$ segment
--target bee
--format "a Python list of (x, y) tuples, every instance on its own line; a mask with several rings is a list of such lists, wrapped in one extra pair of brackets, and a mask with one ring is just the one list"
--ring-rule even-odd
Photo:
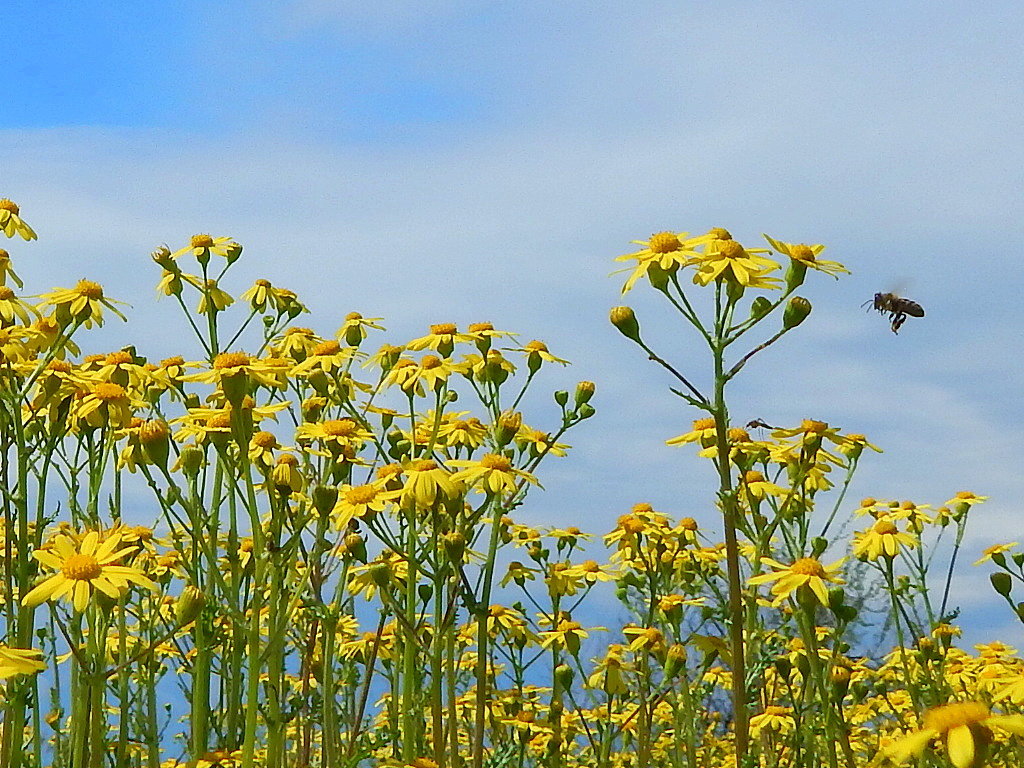
[(888, 312), (892, 330), (896, 334), (908, 317), (925, 317), (925, 310), (916, 302), (899, 296), (893, 293), (879, 293), (875, 294), (873, 299), (866, 302), (861, 306), (869, 306), (884, 315)]

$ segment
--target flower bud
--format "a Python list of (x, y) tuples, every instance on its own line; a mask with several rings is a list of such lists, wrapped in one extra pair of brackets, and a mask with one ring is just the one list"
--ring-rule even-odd
[(197, 476), (204, 462), (205, 456), (203, 450), (196, 446), (186, 446), (181, 449), (179, 460), (183, 473), (189, 477), (193, 477)]
[(811, 311), (811, 304), (807, 299), (797, 296), (790, 299), (784, 311), (783, 321), (783, 325), (786, 330), (790, 330), (798, 326), (804, 321)]
[(563, 690), (571, 688), (575, 673), (571, 666), (565, 664), (559, 664), (554, 671), (554, 676)]
[(678, 643), (673, 645), (668, 649), (664, 669), (665, 676), (670, 679), (675, 677), (683, 671), (685, 663), (687, 659), (686, 647)]
[(578, 406), (588, 403), (595, 393), (596, 388), (594, 383), (589, 381), (580, 381), (577, 386), (575, 396), (575, 403)]
[(634, 312), (629, 306), (620, 306), (612, 309), (609, 316), (611, 323), (625, 336), (630, 339), (639, 343), (641, 341), (639, 325)]
[(146, 421), (139, 429), (139, 438), (147, 459), (155, 465), (161, 467), (166, 467), (169, 453), (169, 428), (166, 422), (159, 419)]
[(763, 296), (758, 296), (752, 301), (750, 309), (750, 317), (753, 319), (761, 319), (772, 309), (772, 302), (767, 298)]
[(499, 446), (503, 447), (509, 444), (515, 437), (522, 426), (522, 417), (521, 413), (515, 411), (507, 410), (500, 414), (498, 419), (496, 439)]
[(175, 603), (175, 616), (179, 626), (183, 626), (189, 624), (199, 616), (206, 604), (206, 598), (202, 591), (196, 587), (191, 585), (186, 585)]
[(580, 419), (586, 419), (591, 417), (597, 412), (589, 403), (585, 403), (580, 405), (577, 411), (577, 415), (578, 415)]
[(569, 395), (567, 391), (563, 390), (559, 390), (554, 393), (554, 398), (557, 404), (563, 407), (567, 404)]
[(1000, 571), (991, 574), (990, 579), (992, 586), (998, 594), (1004, 597), (1008, 597), (1012, 589), (1012, 581), (1011, 577), (1008, 573)]
[(365, 563), (367, 559), (366, 547), (364, 538), (359, 533), (349, 533), (343, 540), (343, 554), (349, 556), (360, 562)]

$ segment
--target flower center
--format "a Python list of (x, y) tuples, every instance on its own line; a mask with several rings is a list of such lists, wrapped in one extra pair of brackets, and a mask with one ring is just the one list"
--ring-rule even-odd
[(191, 237), (190, 244), (192, 248), (211, 248), (214, 244), (214, 239), (208, 234), (196, 234)]
[(326, 436), (337, 437), (342, 436), (346, 437), (352, 435), (356, 430), (356, 423), (351, 419), (343, 419), (339, 420), (330, 420), (323, 423), (322, 427)]
[(488, 331), (493, 331), (494, 329), (493, 325), (488, 322), (481, 322), (479, 323), (473, 323), (468, 326), (468, 331), (472, 333), (478, 333)]
[(747, 442), (751, 442), (749, 432), (742, 428), (735, 427), (730, 429), (726, 432), (730, 442), (736, 443)]
[(294, 456), (290, 454), (282, 454), (277, 460), (277, 465), (286, 465), (292, 467), (298, 466), (298, 459)]
[(409, 471), (423, 472), (435, 470), (439, 467), (435, 461), (423, 459), (412, 462), (409, 466)]
[(744, 473), (744, 482), (748, 484), (764, 482), (765, 478), (761, 472), (753, 470), (751, 470)]
[(790, 566), (790, 571), (795, 574), (818, 577), (822, 578), (826, 576), (825, 570), (819, 561), (813, 558), (800, 558)]
[(356, 312), (351, 312), (346, 315), (344, 319), (347, 321), (355, 321), (363, 319), (363, 317), (360, 313)]
[(977, 702), (958, 702), (934, 708), (926, 712), (924, 718), (924, 728), (944, 733), (956, 727), (977, 723), (986, 719), (990, 716), (990, 712), (984, 704)]
[(811, 248), (804, 244), (798, 244), (790, 247), (790, 254), (792, 258), (806, 262), (815, 262), (815, 257)]
[(314, 356), (327, 356), (337, 354), (341, 349), (340, 344), (336, 341), (331, 340), (320, 343), (312, 349), (311, 354)]
[(524, 345), (524, 349), (529, 352), (548, 352), (548, 346), (543, 342), (538, 340), (534, 340)]
[(128, 352), (122, 351), (118, 351), (107, 355), (104, 361), (106, 365), (119, 365), (133, 362), (132, 361), (132, 357)]
[(802, 431), (806, 434), (820, 434), (826, 431), (828, 426), (827, 423), (814, 420), (806, 419), (802, 421), (801, 426)]
[(723, 241), (732, 240), (732, 236), (730, 232), (723, 228), (712, 228), (707, 234), (714, 239)]
[(366, 504), (374, 500), (378, 493), (378, 489), (374, 486), (370, 484), (363, 484), (365, 485), (355, 486), (345, 493), (345, 500), (351, 504)]
[(15, 296), (14, 292), (10, 287), (6, 286), (0, 286), (0, 300), (6, 301), (11, 299)]
[(421, 368), (428, 370), (440, 367), (443, 362), (440, 358), (434, 355), (425, 355), (420, 363)]
[(695, 519), (691, 517), (683, 517), (679, 522), (680, 527), (685, 530), (690, 531), (694, 531), (698, 530), (698, 525)]
[(252, 438), (253, 444), (260, 448), (266, 449), (276, 447), (277, 443), (276, 437), (273, 433), (265, 431), (259, 431), (254, 434)]
[(86, 554), (80, 554), (76, 553), (71, 555), (65, 560), (61, 570), (65, 577), (72, 580), (83, 580), (87, 581), (99, 577), (102, 573), (102, 567), (94, 556)]
[(255, 285), (259, 286), (263, 288), (269, 288), (273, 287), (269, 280), (263, 279), (262, 278), (254, 281)]
[(114, 383), (107, 382), (103, 382), (96, 385), (93, 391), (93, 395), (98, 399), (104, 401), (111, 401), (123, 399), (127, 396), (126, 391), (121, 386)]
[(19, 206), (12, 201), (5, 198), (0, 200), (0, 210), (6, 210), (15, 215), (17, 215), (21, 212)]
[(241, 352), (229, 352), (219, 354), (215, 359), (213, 365), (214, 369), (227, 369), (243, 367), (250, 364), (251, 360), (248, 354)]
[(718, 245), (718, 253), (725, 258), (730, 259), (742, 258), (745, 254), (745, 250), (739, 242), (732, 240), (723, 240)]
[(76, 285), (75, 292), (80, 295), (92, 300), (103, 298), (103, 290), (101, 285), (93, 281), (82, 279)]
[(48, 370), (60, 373), (70, 373), (72, 369), (71, 364), (66, 361), (58, 360), (52, 360), (47, 366)]
[(432, 324), (430, 327), (430, 331), (431, 335), (451, 335), (457, 333), (457, 325), (452, 323), (443, 323), (441, 324)]
[(230, 412), (220, 412), (208, 418), (206, 424), (207, 428), (220, 429), (230, 428), (231, 424), (231, 417)]
[(899, 531), (896, 526), (892, 521), (886, 520), (880, 520), (874, 524), (873, 529), (875, 533), (882, 535), (890, 535), (895, 534)]
[(480, 462), (483, 467), (494, 470), (506, 472), (510, 470), (512, 466), (510, 461), (507, 457), (496, 454), (487, 454), (481, 458)]
[(705, 418), (694, 420), (692, 425), (693, 431), (701, 431), (715, 428), (715, 420), (712, 418)]
[(163, 368), (165, 368), (184, 365), (185, 361), (182, 356), (174, 356), (161, 361), (160, 366)]
[(670, 253), (680, 250), (681, 243), (677, 235), (671, 232), (660, 232), (652, 235), (648, 244), (649, 250), (653, 253), (661, 254)]

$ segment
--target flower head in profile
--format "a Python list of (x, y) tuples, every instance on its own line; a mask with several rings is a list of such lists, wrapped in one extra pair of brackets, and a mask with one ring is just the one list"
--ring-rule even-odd
[(913, 757), (922, 755), (932, 741), (939, 738), (943, 744), (950, 760), (956, 768), (983, 768), (988, 745), (993, 741), (993, 728), (1019, 736), (1024, 734), (1024, 715), (993, 715), (984, 703), (971, 701), (951, 703), (928, 710), (924, 714), (922, 727), (891, 744), (883, 753), (889, 760), (902, 764), (909, 762)]
[(241, 246), (229, 237), (215, 237), (205, 233), (192, 236), (188, 245), (172, 253), (170, 258), (176, 258), (190, 251), (197, 259), (208, 258), (212, 253), (226, 258), (230, 261), (236, 260), (241, 251)]
[(850, 273), (841, 263), (818, 259), (817, 256), (825, 249), (824, 245), (818, 244), (814, 245), (794, 244), (776, 240), (765, 234), (764, 237), (775, 251), (783, 254), (807, 268), (821, 271), (838, 279), (839, 273)]
[(21, 219), (19, 205), (4, 197), (0, 202), (0, 231), (10, 238), (18, 235), (27, 241), (36, 239), (37, 235), (28, 224)]
[(125, 304), (106, 297), (101, 285), (91, 280), (81, 279), (72, 289), (56, 288), (51, 292), (40, 296), (43, 300), (41, 307), (51, 306), (55, 309), (55, 320), (63, 327), (73, 322), (78, 322), (90, 329), (93, 324), (102, 325), (104, 306), (124, 321), (128, 319), (115, 308), (113, 304)]
[(67, 535), (58, 535), (49, 547), (34, 551), (32, 556), (46, 568), (56, 571), (24, 596), (21, 604), (32, 608), (46, 601), (67, 598), (78, 613), (85, 610), (95, 589), (115, 601), (133, 584), (156, 590), (156, 585), (138, 568), (117, 564), (123, 557), (138, 550), (135, 546), (121, 547), (122, 541), (120, 534), (114, 532), (102, 539), (98, 531), (88, 531), (80, 542)]

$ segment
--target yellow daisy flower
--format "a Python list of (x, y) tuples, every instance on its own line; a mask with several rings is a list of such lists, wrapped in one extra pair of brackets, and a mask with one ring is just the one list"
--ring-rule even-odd
[(838, 273), (851, 274), (841, 263), (817, 259), (818, 255), (825, 249), (824, 245), (818, 244), (809, 246), (804, 244), (793, 244), (776, 240), (765, 234), (763, 236), (774, 250), (787, 256), (805, 267), (821, 271), (838, 279)]
[(37, 235), (28, 224), (21, 219), (19, 205), (4, 197), (0, 202), (0, 231), (10, 238), (18, 235), (27, 241), (36, 239)]
[(877, 520), (868, 530), (855, 533), (853, 548), (853, 554), (859, 558), (869, 560), (876, 560), (882, 557), (894, 558), (902, 547), (915, 548), (918, 544), (917, 538), (908, 533), (899, 531), (893, 520), (887, 516)]
[(925, 712), (921, 729), (907, 735), (885, 749), (883, 754), (891, 760), (899, 764), (908, 763), (914, 756), (920, 756), (934, 739), (941, 739), (945, 746), (949, 759), (956, 768), (980, 768), (984, 764), (985, 752), (993, 737), (992, 727), (1016, 735), (1024, 735), (1024, 715), (993, 715), (985, 704), (978, 702), (956, 702), (934, 708)]
[(197, 258), (208, 258), (212, 254), (222, 256), (233, 262), (240, 255), (242, 247), (230, 237), (219, 237), (215, 238), (208, 234), (196, 234), (191, 237), (189, 245), (182, 248), (172, 253), (170, 258), (176, 258), (190, 251)]
[(157, 586), (137, 568), (117, 564), (118, 560), (137, 550), (134, 546), (119, 548), (122, 542), (119, 533), (114, 533), (101, 541), (98, 531), (89, 531), (79, 543), (69, 536), (59, 534), (48, 548), (35, 550), (32, 556), (44, 566), (57, 572), (39, 584), (22, 598), (22, 604), (32, 608), (46, 601), (67, 597), (77, 612), (85, 611), (94, 589), (115, 600), (134, 583), (155, 591)]
[(0, 645), (0, 679), (5, 679), (18, 675), (33, 674), (46, 669), (46, 663), (42, 661), (42, 651), (35, 649), (23, 649)]
[(619, 272), (632, 270), (622, 289), (623, 294), (629, 292), (638, 280), (647, 276), (652, 267), (656, 267), (662, 271), (670, 273), (693, 262), (699, 255), (695, 248), (710, 239), (708, 235), (689, 238), (689, 232), (677, 232), (664, 231), (651, 235), (648, 241), (635, 240), (630, 242), (644, 247), (639, 251), (617, 257), (614, 261), (637, 261), (636, 265)]
[(801, 588), (806, 586), (814, 594), (822, 605), (828, 605), (828, 594), (826, 582), (837, 584), (844, 583), (836, 575), (846, 558), (843, 558), (825, 567), (815, 558), (805, 557), (797, 560), (788, 566), (770, 558), (762, 558), (761, 562), (770, 565), (776, 569), (774, 572), (758, 575), (747, 580), (749, 585), (758, 585), (776, 582), (770, 591), (776, 596), (772, 604), (775, 608), (783, 603), (786, 598)]
[(81, 323), (87, 328), (91, 328), (93, 324), (103, 325), (103, 307), (109, 309), (122, 320), (127, 320), (123, 314), (115, 308), (114, 304), (125, 304), (105, 297), (102, 286), (94, 281), (82, 279), (72, 289), (56, 288), (51, 292), (40, 296), (43, 300), (40, 306), (52, 306), (55, 311), (55, 319), (62, 328), (73, 322)]
[(462, 481), (466, 486), (480, 485), (483, 491), (491, 494), (514, 493), (519, 490), (522, 480), (539, 486), (537, 479), (532, 475), (513, 466), (511, 460), (503, 455), (488, 453), (478, 461), (464, 460), (452, 460), (447, 462), (453, 466), (464, 468), (452, 476), (452, 481)]

